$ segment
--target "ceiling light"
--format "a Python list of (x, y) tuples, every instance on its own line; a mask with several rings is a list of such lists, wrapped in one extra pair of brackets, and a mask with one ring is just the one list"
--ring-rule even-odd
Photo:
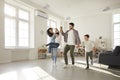
[(104, 8), (102, 11), (105, 12), (110, 10), (112, 8), (109, 7)]
[(69, 16), (65, 18), (67, 19), (65, 20), (70, 20), (72, 18)]

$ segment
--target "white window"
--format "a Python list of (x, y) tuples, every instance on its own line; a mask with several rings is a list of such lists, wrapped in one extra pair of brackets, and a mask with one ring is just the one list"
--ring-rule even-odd
[(8, 48), (13, 48), (11, 47), (16, 48), (21, 48), (25, 47), (28, 48), (29, 46), (29, 36), (30, 20), (30, 15), (29, 11), (22, 9), (21, 8), (12, 6), (8, 4), (5, 4), (5, 9), (4, 7), (5, 11), (4, 9), (5, 13), (5, 24), (4, 22), (5, 26), (5, 47)]
[(120, 45), (120, 14), (114, 14), (113, 17), (114, 29), (114, 47)]
[(47, 26), (53, 28), (57, 28), (57, 22), (53, 20), (50, 19), (49, 21), (48, 19)]
[[(53, 28), (53, 32), (55, 29), (56, 27), (57, 29), (57, 22), (53, 20), (49, 19), (47, 22), (48, 29), (49, 28)], [(50, 42), (50, 38), (48, 36), (47, 41), (48, 44)]]

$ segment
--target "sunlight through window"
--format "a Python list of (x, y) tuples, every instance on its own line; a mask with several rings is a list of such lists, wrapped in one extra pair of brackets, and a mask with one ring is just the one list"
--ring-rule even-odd
[(8, 72), (0, 75), (0, 80), (19, 80), (17, 79), (17, 75), (16, 71), (11, 71), (13, 72)]
[[(120, 79), (120, 76), (111, 72), (107, 70), (102, 69), (97, 67), (92, 67), (89, 69), (91, 69), (95, 71), (96, 71), (107, 74), (117, 77), (119, 77)], [(86, 65), (80, 64), (76, 64), (77, 67), (84, 68), (86, 67)]]
[(29, 38), (30, 32), (29, 33), (30, 27), (30, 12), (26, 10), (22, 9), (18, 7), (13, 6), (8, 4), (5, 4), (4, 12), (5, 14), (5, 24), (4, 22), (5, 26), (5, 48), (29, 48), (29, 42), (30, 40), (29, 41), (30, 36)]
[(114, 47), (120, 45), (120, 14), (115, 14), (113, 15), (113, 19), (114, 31)]
[(35, 67), (33, 68), (25, 69), (22, 71), (26, 78), (26, 80), (57, 80), (54, 78), (42, 69), (39, 67)]

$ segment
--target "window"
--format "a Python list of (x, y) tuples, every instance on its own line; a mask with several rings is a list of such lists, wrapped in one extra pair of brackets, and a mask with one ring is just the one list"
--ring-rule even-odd
[(19, 34), (19, 40), (18, 44), (19, 42), (18, 46), (22, 46), (20, 47), (24, 46), (28, 47), (29, 43), (28, 44), (29, 38), (29, 33), (28, 35), (29, 31), (29, 27), (28, 23), (23, 21), (19, 21), (19, 32), (18, 30)]
[[(54, 29), (54, 31), (56, 27), (57, 29), (57, 22), (53, 20), (49, 19), (47, 22), (47, 25), (49, 29), (50, 27)], [(47, 40), (48, 44), (50, 42), (50, 38), (48, 36)]]
[(114, 47), (120, 45), (120, 14), (114, 14), (113, 16), (114, 28)]
[(50, 19), (49, 21), (48, 19), (47, 26), (53, 28), (57, 28), (57, 22), (53, 20)]
[(13, 19), (5, 17), (5, 46), (10, 46), (8, 47), (12, 46), (15, 47), (16, 45), (16, 23), (15, 19)]
[(12, 47), (16, 48), (20, 48), (24, 47), (28, 48), (29, 46), (29, 36), (30, 20), (30, 15), (29, 11), (21, 9), (22, 8), (12, 6), (8, 4), (5, 4), (5, 11), (4, 9), (5, 13), (5, 24), (4, 22), (5, 26), (5, 47), (8, 48), (12, 48)]

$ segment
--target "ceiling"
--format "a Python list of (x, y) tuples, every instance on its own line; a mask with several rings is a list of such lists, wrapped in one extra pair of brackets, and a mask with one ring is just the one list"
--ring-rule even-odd
[(120, 6), (120, 0), (30, 0), (30, 1), (40, 5), (41, 6), (56, 14), (61, 16), (65, 18), (70, 17), (78, 17), (82, 15), (93, 14), (102, 12), (104, 11), (102, 10), (107, 8), (108, 10), (110, 9), (119, 8)]

